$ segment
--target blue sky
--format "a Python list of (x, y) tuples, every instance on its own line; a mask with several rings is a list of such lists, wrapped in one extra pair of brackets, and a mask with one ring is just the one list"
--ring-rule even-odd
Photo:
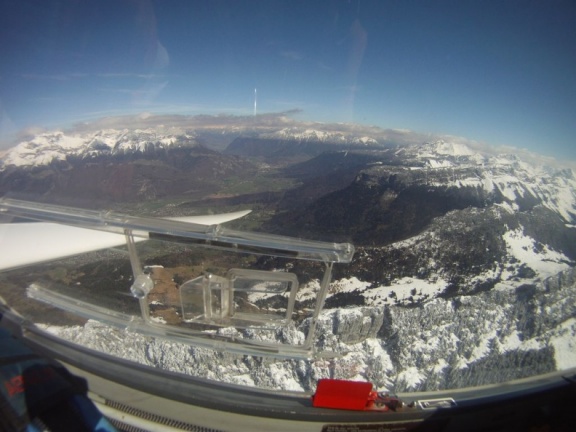
[(32, 126), (53, 127), (110, 115), (143, 112), (187, 114), (213, 113), (252, 114), (255, 87), (258, 91), (258, 113), (301, 109), (298, 119), (357, 122), (391, 128), (455, 135), (495, 145), (509, 145), (576, 161), (576, 2), (571, 0), (527, 1), (504, 0), (396, 1), (377, 0), (285, 1), (103, 0), (93, 1), (71, 0), (0, 0), (0, 134)]

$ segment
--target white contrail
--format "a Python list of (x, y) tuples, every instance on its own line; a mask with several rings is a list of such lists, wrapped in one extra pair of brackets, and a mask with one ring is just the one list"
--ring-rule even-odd
[(254, 116), (258, 115), (257, 114), (257, 90), (255, 87), (254, 92)]

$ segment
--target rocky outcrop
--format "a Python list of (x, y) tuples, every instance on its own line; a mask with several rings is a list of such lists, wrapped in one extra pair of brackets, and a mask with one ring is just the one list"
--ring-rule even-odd
[(338, 337), (341, 342), (352, 344), (360, 342), (366, 339), (376, 337), (382, 326), (384, 319), (384, 312), (382, 308), (370, 307), (361, 307), (359, 308), (339, 309), (327, 311), (322, 318), (320, 332), (328, 332)]

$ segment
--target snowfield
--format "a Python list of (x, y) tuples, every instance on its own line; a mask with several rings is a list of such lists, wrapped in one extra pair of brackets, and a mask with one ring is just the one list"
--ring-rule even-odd
[(509, 251), (510, 256), (525, 264), (537, 272), (543, 278), (551, 276), (569, 268), (570, 259), (564, 254), (552, 250), (546, 245), (540, 245), (532, 238), (524, 234), (522, 227), (515, 230), (510, 230), (504, 234), (503, 238)]

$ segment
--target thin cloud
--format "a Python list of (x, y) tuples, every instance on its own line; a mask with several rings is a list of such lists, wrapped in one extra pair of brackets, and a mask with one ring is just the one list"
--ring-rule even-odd
[(40, 74), (28, 73), (26, 74), (22, 74), (21, 77), (25, 79), (32, 80), (42, 80), (63, 81), (67, 81), (74, 78), (75, 77), (69, 74), (53, 74), (49, 75), (45, 74)]
[(124, 88), (98, 88), (97, 91), (111, 93), (129, 94), (133, 94), (135, 91), (134, 89)]
[(334, 68), (328, 65), (321, 61), (316, 61), (316, 63), (317, 67), (323, 70), (332, 72), (333, 70), (334, 72)]
[(363, 87), (363, 86), (355, 84), (350, 84), (352, 85), (348, 85), (338, 86), (334, 87), (334, 90), (338, 91), (355, 92), (362, 91)]
[(127, 78), (131, 79), (135, 78), (144, 79), (163, 78), (162, 77), (161, 75), (151, 74), (124, 73), (100, 73), (95, 75), (100, 78)]
[(152, 74), (126, 73), (121, 72), (117, 73), (98, 73), (94, 74), (82, 73), (72, 73), (50, 74), (27, 73), (19, 75), (22, 78), (32, 80), (41, 80), (64, 81), (75, 79), (87, 78), (92, 77), (109, 79), (108, 78), (116, 79), (114, 78), (141, 79), (148, 80), (158, 78), (165, 78), (166, 75)]
[(10, 146), (17, 132), (17, 127), (8, 114), (3, 108), (0, 103), (0, 149), (4, 147), (6, 148)]
[(168, 80), (160, 83), (154, 84), (150, 83), (139, 89), (133, 91), (134, 103), (138, 105), (150, 105), (155, 100), (168, 84)]
[(303, 59), (304, 58), (303, 54), (297, 51), (293, 50), (285, 50), (280, 53), (281, 56), (287, 59), (294, 61), (299, 61)]

